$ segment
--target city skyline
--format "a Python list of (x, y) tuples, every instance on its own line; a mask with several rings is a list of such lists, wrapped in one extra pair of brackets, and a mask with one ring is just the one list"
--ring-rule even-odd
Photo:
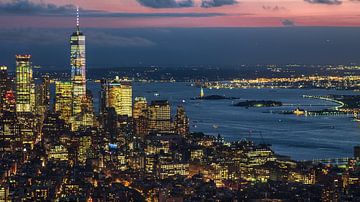
[(0, 23), (1, 62), (13, 71), (15, 66), (10, 56), (17, 54), (32, 54), (34, 64), (58, 70), (68, 69), (68, 64), (64, 62), (68, 57), (66, 37), (73, 29), (76, 6), (80, 6), (82, 18), (82, 30), (88, 33), (89, 42), (88, 47), (88, 68), (160, 66), (176, 67), (181, 66), (238, 66), (244, 64), (341, 64), (360, 63), (358, 55), (360, 44), (358, 37), (360, 35), (359, 16), (355, 14), (360, 5), (357, 1), (346, 0), (306, 1), (239, 1), (227, 0), (207, 1), (203, 5), (200, 0), (190, 1), (188, 5), (172, 0), (160, 1), (164, 4), (154, 4), (158, 1), (141, 1), (131, 0), (121, 1), (113, 0), (104, 2), (96, 1), (73, 1), (1, 0), (0, 5), (1, 14)]
[[(360, 201), (360, 145), (359, 141), (360, 107), (360, 60), (358, 56), (360, 28), (347, 26), (349, 22), (343, 22), (344, 28), (326, 26), (326, 21), (320, 23), (322, 27), (300, 27), (290, 19), (280, 20), (281, 27), (273, 26), (271, 15), (267, 16), (272, 27), (260, 27), (250, 18), (261, 18), (260, 13), (246, 19), (254, 28), (242, 28), (228, 18), (243, 16), (238, 9), (243, 5), (253, 12), (258, 2), (230, 0), (129, 0), (116, 1), (110, 0), (103, 4), (93, 1), (0, 0), (0, 15), (12, 25), (0, 30), (0, 51), (5, 50), (0, 59), (0, 92), (0, 202), (19, 201), (69, 201), (94, 202), (113, 201), (162, 202), (217, 201), (221, 202), (256, 201)], [(291, 5), (331, 6), (340, 21), (344, 20), (342, 11), (354, 12), (351, 3), (339, 0), (306, 0), (302, 2), (283, 2), (287, 6), (262, 5), (262, 11), (283, 13)], [(124, 27), (110, 30), (106, 20), (117, 21), (112, 18), (125, 17), (137, 28)], [(177, 23), (170, 27), (166, 21), (176, 19), (190, 20), (181, 29)], [(310, 24), (329, 15), (326, 9), (311, 18)], [(72, 16), (72, 28), (69, 30), (54, 22), (59, 20), (66, 25), (68, 16)], [(15, 73), (7, 63), (11, 60), (15, 65)], [(311, 65), (315, 62), (325, 61), (327, 65)], [(298, 60), (301, 64), (286, 64)], [(305, 11), (314, 12), (309, 8), (301, 8)], [(223, 27), (212, 27), (219, 22)], [(93, 29), (91, 23), (98, 24)], [(157, 27), (159, 23), (167, 27)], [(293, 18), (300, 16), (292, 13)]]

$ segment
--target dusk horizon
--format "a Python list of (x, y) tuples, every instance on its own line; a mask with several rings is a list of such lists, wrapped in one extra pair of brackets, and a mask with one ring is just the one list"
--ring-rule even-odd
[(360, 0), (105, 0), (0, 0), (0, 202), (20, 201), (89, 202), (123, 201), (140, 202), (278, 202), (288, 201), (341, 202), (360, 201), (360, 13)]

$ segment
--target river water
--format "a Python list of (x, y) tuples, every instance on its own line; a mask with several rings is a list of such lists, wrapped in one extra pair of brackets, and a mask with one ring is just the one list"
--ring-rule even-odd
[[(295, 109), (295, 106), (287, 106), (271, 108), (245, 108), (232, 106), (233, 100), (190, 100), (194, 97), (199, 96), (200, 92), (199, 88), (193, 87), (186, 83), (133, 83), (133, 96), (145, 96), (149, 101), (159, 99), (164, 99), (169, 100), (173, 108), (173, 115), (177, 105), (184, 105), (186, 111), (190, 119), (191, 125), (191, 130), (213, 135), (221, 134), (226, 140), (231, 141), (246, 139), (251, 139), (258, 143), (264, 143), (271, 144), (274, 151), (279, 154), (283, 155), (287, 155), (296, 160), (306, 160), (345, 157), (351, 157), (353, 154), (353, 146), (360, 144), (360, 122), (354, 122), (351, 116), (300, 116), (271, 113), (271, 111), (290, 110)], [(230, 97), (238, 97), (242, 99), (267, 100), (281, 101), (285, 104), (318, 105), (337, 105), (333, 103), (321, 100), (303, 98), (301, 95), (355, 94), (351, 91), (324, 90), (318, 89), (205, 89), (205, 95), (224, 95)], [(88, 87), (94, 94), (95, 107), (97, 107), (99, 102), (98, 95), (100, 88), (99, 84), (89, 82)], [(303, 106), (302, 109), (322, 109), (327, 108), (327, 106)]]

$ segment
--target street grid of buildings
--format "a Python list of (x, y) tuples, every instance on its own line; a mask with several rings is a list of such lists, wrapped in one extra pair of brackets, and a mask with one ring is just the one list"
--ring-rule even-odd
[(268, 144), (255, 144), (250, 141), (226, 142), (220, 135), (216, 137), (189, 131), (189, 119), (183, 106), (178, 106), (175, 116), (171, 114), (171, 104), (166, 100), (156, 100), (149, 102), (143, 97), (136, 97), (133, 102), (131, 81), (118, 78), (101, 80), (100, 111), (98, 115), (94, 112), (93, 95), (86, 87), (86, 76), (85, 35), (80, 31), (79, 20), (75, 31), (71, 36), (71, 78), (67, 81), (55, 81), (55, 102), (53, 107), (50, 102), (50, 78), (46, 75), (36, 84), (33, 73), (30, 55), (16, 55), (16, 78), (9, 77), (7, 66), (0, 67), (0, 118), (0, 201), (233, 201), (284, 201), (360, 201), (360, 147), (355, 147), (354, 156), (341, 165), (317, 164), (310, 162), (297, 162), (274, 153)]

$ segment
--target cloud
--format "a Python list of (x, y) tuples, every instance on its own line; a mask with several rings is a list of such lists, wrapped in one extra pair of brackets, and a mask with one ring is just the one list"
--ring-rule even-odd
[[(200, 5), (196, 5), (194, 0), (137, 0), (142, 6), (159, 9), (160, 8), (177, 8), (196, 7)], [(201, 0), (201, 2), (200, 7), (207, 8), (215, 7), (219, 7), (227, 5), (233, 5), (238, 3), (238, 1), (236, 0)]]
[(288, 10), (284, 7), (280, 6), (269, 6), (263, 5), (262, 8), (267, 11), (275, 11), (273, 12), (279, 11), (281, 11)]
[[(18, 0), (4, 1), (0, 0), (0, 15), (9, 15), (32, 16), (75, 16), (76, 6), (70, 4), (59, 6), (54, 4), (38, 3), (31, 2), (31, 0)], [(110, 12), (99, 10), (89, 10), (80, 8), (80, 13), (82, 17), (122, 17), (126, 18), (147, 17), (204, 17), (223, 16), (227, 14), (219, 13), (130, 13), (114, 12)], [(193, 1), (191, 0), (150, 0), (138, 0), (140, 1), (147, 2), (147, 4), (155, 6), (169, 6), (182, 7), (193, 6)]]
[(2, 1), (0, 0), (0, 12), (2, 15), (7, 14), (7, 15), (11, 14), (22, 15), (55, 15), (74, 14), (76, 8), (74, 5), (68, 4), (59, 6), (54, 4), (40, 3), (36, 3), (32, 2), (29, 0), (20, 0)]
[(133, 36), (135, 37), (127, 37), (116, 35), (111, 35), (104, 32), (89, 32), (88, 37), (89, 43), (91, 43), (98, 46), (111, 47), (115, 46), (118, 47), (147, 47), (154, 46), (157, 44), (156, 43), (145, 38), (141, 37)]
[(228, 14), (220, 13), (112, 13), (99, 11), (95, 11), (93, 12), (84, 12), (80, 15), (82, 16), (89, 17), (123, 17), (128, 18), (147, 17), (205, 17), (224, 16)]
[(66, 40), (66, 34), (60, 31), (52, 31), (45, 29), (42, 30), (29, 28), (15, 28), (13, 29), (0, 29), (0, 42), (3, 43), (25, 44), (43, 45), (58, 44)]
[(342, 4), (342, 1), (340, 0), (303, 0), (306, 2), (313, 4), (317, 4), (332, 5), (338, 5)]
[(292, 27), (296, 26), (295, 22), (289, 19), (285, 19), (281, 21), (282, 25), (286, 27)]
[(237, 0), (202, 0), (201, 7), (205, 8), (218, 7), (224, 6), (227, 5), (233, 5), (238, 3)]
[[(22, 28), (16, 28), (12, 29), (0, 29), (0, 43), (12, 44), (21, 45), (54, 45), (63, 44), (67, 43), (69, 35), (72, 34), (68, 31), (63, 29), (44, 29)], [(156, 43), (147, 39), (142, 37), (132, 36), (123, 36), (115, 34), (109, 34), (105, 32), (96, 30), (92, 30), (91, 32), (85, 33), (87, 37), (88, 44), (97, 46), (116, 47), (146, 47), (155, 46)]]
[(143, 6), (153, 8), (178, 8), (193, 7), (194, 5), (194, 1), (192, 0), (137, 0), (138, 4), (139, 3)]

